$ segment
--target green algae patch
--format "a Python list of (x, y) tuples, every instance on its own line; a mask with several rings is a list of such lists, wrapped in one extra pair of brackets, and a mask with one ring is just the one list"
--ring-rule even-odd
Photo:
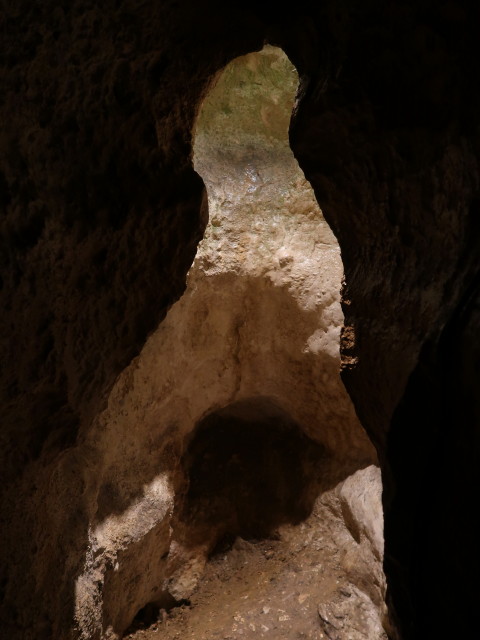
[(288, 150), (288, 130), (298, 84), (298, 75), (294, 67), (284, 52), (276, 47), (267, 45), (262, 50), (235, 59), (216, 77), (200, 110), (196, 124), (196, 147), (210, 147), (212, 151), (224, 154), (243, 152), (254, 149), (257, 154), (263, 148), (270, 153), (274, 150)]

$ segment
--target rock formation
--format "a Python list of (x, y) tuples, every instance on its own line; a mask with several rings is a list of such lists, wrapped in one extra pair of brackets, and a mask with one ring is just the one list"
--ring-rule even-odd
[[(100, 7), (87, 0), (33, 3), (22, 0), (2, 8), (0, 173), (1, 253), (2, 543), (0, 553), (1, 630), (9, 638), (32, 640), (69, 637), (75, 615), (78, 579), (111, 541), (110, 519), (133, 510), (141, 493), (156, 523), (159, 509), (171, 510), (171, 486), (149, 468), (175, 456), (175, 438), (164, 431), (160, 442), (150, 442), (158, 460), (135, 460), (135, 447), (122, 452), (104, 445), (119, 442), (114, 424), (105, 419), (117, 400), (118, 434), (127, 428), (119, 408), (144, 357), (168, 309), (180, 296), (205, 224), (202, 181), (192, 168), (192, 132), (198, 109), (214, 76), (235, 57), (262, 49), (265, 42), (282, 47), (300, 74), (300, 90), (290, 130), (291, 147), (340, 246), (345, 275), (341, 355), (345, 385), (357, 415), (376, 447), (382, 472), (385, 521), (385, 564), (390, 608), (405, 639), (439, 637), (447, 631), (466, 638), (476, 630), (477, 577), (476, 534), (471, 515), (478, 498), (478, 366), (479, 164), (478, 9), (463, 1), (366, 3), (301, 0), (284, 9), (273, 3), (166, 2), (109, 0)], [(107, 484), (121, 458), (124, 485)], [(282, 405), (293, 422), (311, 437), (303, 420)], [(164, 532), (154, 528), (145, 548)], [(95, 519), (106, 524), (102, 531), (90, 528)], [(285, 259), (278, 277), (294, 266)], [(109, 592), (116, 593), (114, 564)], [(144, 535), (128, 525), (128, 536)]]
[[(370, 505), (380, 500), (381, 484), (369, 485), (360, 472), (353, 479), (353, 472), (375, 463), (376, 457), (341, 382), (339, 344), (342, 321), (340, 291), (343, 272), (338, 246), (288, 145), (288, 125), (298, 81), (295, 71), (282, 51), (268, 46), (260, 52), (237, 59), (220, 75), (204, 102), (196, 124), (194, 164), (207, 185), (210, 219), (187, 280), (187, 289), (129, 367), (120, 375), (109, 397), (108, 406), (70, 455), (84, 459), (84, 494), (89, 500), (89, 539), (83, 571), (76, 583), (76, 621), (80, 639), (119, 637), (140, 610), (151, 603), (160, 608), (187, 600), (198, 586), (206, 560), (222, 538), (268, 538), (284, 523), (298, 524), (309, 516), (319, 495), (325, 503), (323, 511), (349, 512), (344, 529), (379, 528), (379, 534), (366, 536), (367, 547), (374, 541), (374, 551), (354, 550), (351, 554), (369, 557), (359, 571), (365, 584), (375, 580), (369, 607), (376, 639), (382, 637), (383, 580), (379, 564), (383, 556), (383, 521), (381, 512), (361, 514), (363, 500), (354, 496), (357, 490)], [(318, 532), (319, 539), (342, 537), (340, 525)], [(328, 519), (318, 504), (317, 517)], [(360, 533), (353, 535), (360, 547)]]

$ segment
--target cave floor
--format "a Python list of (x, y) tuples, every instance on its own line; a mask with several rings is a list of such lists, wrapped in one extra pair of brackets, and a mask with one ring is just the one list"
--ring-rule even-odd
[(189, 606), (183, 605), (172, 609), (169, 613), (162, 611), (157, 621), (147, 628), (140, 628), (126, 636), (129, 640), (180, 639), (211, 640), (252, 640), (256, 638), (267, 638), (279, 640), (306, 639), (354, 640), (366, 638), (370, 640), (386, 638), (378, 617), (378, 612), (367, 593), (378, 590), (379, 586), (370, 572), (368, 559), (345, 527), (342, 519), (335, 516), (327, 505), (317, 502), (312, 515), (298, 526), (286, 525), (279, 529), (275, 538), (257, 541), (246, 541), (239, 537), (229, 549), (214, 555), (207, 564), (199, 587), (191, 597)]

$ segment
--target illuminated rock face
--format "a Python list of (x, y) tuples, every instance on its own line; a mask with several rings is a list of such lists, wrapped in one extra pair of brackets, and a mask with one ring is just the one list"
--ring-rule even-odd
[[(358, 421), (340, 378), (339, 340), (343, 317), (340, 306), (340, 291), (343, 272), (339, 248), (288, 145), (288, 126), (296, 89), (296, 73), (284, 53), (270, 46), (232, 62), (212, 87), (197, 118), (194, 163), (207, 185), (210, 220), (187, 280), (187, 290), (147, 342), (138, 358), (121, 374), (109, 398), (109, 406), (94, 425), (84, 445), (89, 457), (100, 461), (90, 491), (97, 510), (92, 517), (84, 571), (77, 581), (76, 618), (82, 638), (120, 634), (138, 611), (150, 602), (162, 607), (188, 598), (198, 585), (208, 555), (223, 536), (266, 537), (284, 523), (297, 524), (309, 516), (318, 498), (328, 490), (332, 504), (341, 504), (340, 488), (351, 473), (376, 462), (374, 451)], [(381, 563), (383, 544), (381, 532), (363, 570), (376, 575), (377, 591), (370, 602), (377, 638), (383, 637)], [(202, 421), (219, 412), (222, 428), (195, 453), (189, 446)], [(380, 501), (380, 483), (365, 488), (361, 473), (355, 479), (371, 503)], [(215, 460), (212, 479), (198, 470), (205, 455)], [(382, 512), (377, 509), (370, 526), (382, 532)], [(241, 457), (239, 468), (230, 459)], [(339, 534), (335, 528), (329, 532), (333, 539)], [(216, 472), (224, 478), (216, 485)], [(247, 452), (260, 451), (258, 459)], [(191, 463), (181, 463), (182, 453)]]

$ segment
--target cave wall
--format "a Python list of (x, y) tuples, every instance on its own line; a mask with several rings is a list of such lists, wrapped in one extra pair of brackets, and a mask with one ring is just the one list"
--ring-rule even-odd
[[(282, 14), (272, 2), (224, 6), (216, 2), (104, 2), (100, 8), (87, 0), (71, 2), (17, 3), (3, 8), (0, 164), (1, 254), (2, 542), (2, 629), (13, 638), (66, 637), (73, 610), (72, 585), (87, 545), (82, 482), (64, 483), (66, 475), (81, 479), (82, 459), (66, 465), (64, 455), (101, 409), (112, 384), (180, 293), (204, 223), (200, 214), (202, 183), (191, 167), (191, 128), (197, 106), (212, 75), (234, 56), (261, 48), (264, 38), (283, 47), (302, 76), (300, 100), (291, 131), (291, 144), (339, 241), (345, 266), (343, 356), (344, 379), (361, 421), (377, 445), (384, 472), (387, 577), (405, 637), (429, 637), (434, 624), (471, 631), (473, 611), (467, 608), (459, 619), (450, 603), (457, 582), (464, 580), (464, 594), (477, 592), (472, 579), (475, 558), (465, 553), (450, 560), (443, 547), (434, 545), (424, 564), (416, 562), (432, 539), (437, 540), (445, 518), (458, 516), (457, 493), (468, 504), (478, 503), (477, 484), (467, 471), (478, 458), (478, 411), (474, 403), (478, 314), (470, 309), (462, 322), (455, 320), (478, 271), (479, 112), (477, 11), (460, 2), (351, 2), (297, 3)], [(42, 496), (59, 493), (66, 484), (76, 490), (64, 498), (79, 504), (70, 530), (83, 530), (83, 538), (57, 538), (62, 512)], [(470, 519), (463, 509), (458, 528), (448, 527), (447, 549), (472, 538)], [(466, 477), (445, 503), (445, 466), (451, 476)], [(423, 501), (417, 497), (428, 455), (428, 482)], [(446, 563), (434, 563), (437, 550), (446, 554)], [(442, 455), (431, 456), (434, 441)], [(437, 505), (424, 513), (424, 501)]]
[[(390, 587), (391, 614), (397, 612), (399, 626), (407, 638), (441, 637), (447, 624), (460, 633), (470, 633), (475, 626), (473, 601), (480, 594), (473, 578), (480, 565), (471, 545), (474, 529), (468, 506), (479, 502), (477, 474), (479, 419), (472, 388), (478, 388), (478, 340), (472, 336), (479, 322), (473, 301), (478, 294), (479, 243), (478, 224), (478, 130), (473, 105), (478, 105), (478, 74), (472, 61), (479, 51), (467, 24), (478, 19), (478, 12), (468, 13), (460, 3), (413, 7), (405, 3), (386, 7), (381, 27), (376, 13), (364, 12), (348, 43), (349, 53), (335, 73), (325, 73), (307, 86), (291, 135), (293, 148), (340, 243), (345, 268), (343, 349), (343, 378), (363, 424), (376, 444), (383, 463), (386, 556), (385, 569)], [(336, 67), (330, 52), (325, 64)]]
[[(12, 637), (55, 638), (68, 636), (74, 611), (74, 579), (79, 575), (88, 543), (88, 510), (83, 483), (84, 460), (65, 455), (103, 405), (116, 377), (138, 352), (146, 338), (184, 288), (185, 278), (205, 223), (200, 211), (204, 185), (190, 165), (191, 133), (196, 105), (209, 77), (233, 55), (261, 46), (254, 18), (239, 15), (234, 29), (230, 27), (225, 13), (198, 30), (200, 8), (192, 6), (186, 16), (177, 6), (111, 2), (99, 7), (90, 2), (36, 4), (24, 1), (6, 8), (2, 16), (2, 131), (1, 135), (2, 249), (1, 387), (3, 414), (1, 435), (2, 449), (2, 630)], [(230, 43), (223, 52), (212, 35), (224, 29)], [(66, 518), (62, 506), (73, 500), (77, 508)], [(209, 61), (201, 72), (201, 57)]]

